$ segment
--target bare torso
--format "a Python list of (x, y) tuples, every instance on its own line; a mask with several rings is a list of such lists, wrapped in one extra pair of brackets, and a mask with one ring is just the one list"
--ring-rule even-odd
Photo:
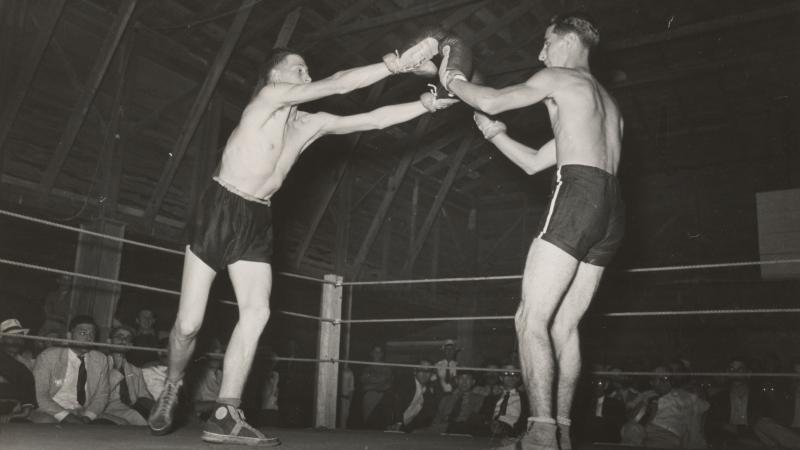
[(558, 165), (575, 164), (587, 165), (599, 168), (612, 174), (616, 174), (620, 159), (622, 135), (622, 118), (616, 102), (591, 74), (584, 71), (569, 69), (550, 69), (558, 70), (563, 82), (553, 95), (544, 101), (548, 110), (555, 138)]
[(261, 199), (269, 199), (281, 186), (298, 157), (318, 136), (319, 127), (314, 119), (314, 115), (297, 110), (297, 106), (276, 107), (265, 99), (256, 97), (246, 108), (242, 115), (242, 119), (229, 138), (221, 160), (218, 176), (225, 184), (232, 186), (242, 193)]

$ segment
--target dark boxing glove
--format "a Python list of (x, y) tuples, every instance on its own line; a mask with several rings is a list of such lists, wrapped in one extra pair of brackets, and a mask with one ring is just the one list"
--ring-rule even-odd
[(439, 51), (444, 57), (442, 63), (446, 67), (440, 67), (440, 84), (449, 92), (449, 84), (453, 79), (469, 80), (473, 72), (472, 51), (463, 40), (450, 34), (439, 42)]

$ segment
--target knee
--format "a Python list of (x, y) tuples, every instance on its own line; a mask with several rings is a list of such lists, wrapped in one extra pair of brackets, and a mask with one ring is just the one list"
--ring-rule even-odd
[(517, 331), (520, 335), (532, 335), (535, 337), (546, 339), (548, 338), (548, 318), (541, 312), (529, 307), (521, 306), (518, 310), (515, 316), (515, 324)]
[(255, 305), (241, 308), (240, 313), (240, 321), (263, 327), (265, 326), (270, 316), (270, 309), (268, 305), (264, 304), (265, 305)]
[(202, 323), (198, 321), (187, 319), (178, 318), (175, 323), (172, 333), (173, 337), (180, 339), (192, 339), (196, 337), (199, 332)]
[(555, 342), (565, 343), (574, 338), (577, 337), (577, 323), (565, 320), (560, 320), (556, 316), (550, 331), (552, 337)]

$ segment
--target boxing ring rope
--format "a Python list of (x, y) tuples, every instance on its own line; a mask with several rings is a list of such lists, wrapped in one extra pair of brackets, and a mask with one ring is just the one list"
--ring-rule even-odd
[[(323, 289), (319, 316), (279, 310), (273, 312), (283, 315), (317, 321), (319, 325), (318, 358), (275, 357), (275, 361), (290, 361), (317, 363), (316, 416), (316, 426), (335, 427), (336, 401), (338, 385), (338, 364), (384, 366), (402, 368), (421, 368), (434, 371), (436, 367), (414, 364), (391, 363), (355, 360), (339, 357), (341, 324), (393, 323), (512, 320), (514, 315), (501, 315), (366, 319), (341, 319), (343, 286), (381, 286), (483, 281), (505, 281), (522, 279), (522, 275), (482, 276), (371, 281), (343, 281), (342, 276), (326, 275), (324, 279), (284, 272), (275, 272), (286, 277), (319, 283)], [(745, 309), (723, 309), (616, 312), (597, 314), (602, 317), (641, 317), (707, 315), (800, 313), (800, 308), (749, 308)], [(0, 264), (25, 268), (172, 295), (181, 295), (178, 291), (31, 264), (0, 257)], [(1, 215), (112, 240), (177, 255), (185, 254), (181, 251), (65, 225), (0, 209)], [(632, 273), (707, 269), (800, 263), (800, 259), (782, 259), (782, 260), (718, 263), (622, 269), (617, 272)], [(164, 353), (167, 349), (100, 343), (89, 343), (68, 339), (0, 333), (19, 338), (110, 349), (125, 349)], [(799, 378), (799, 373), (774, 373), (684, 372), (671, 374), (683, 376), (720, 377), (742, 376)], [(656, 372), (591, 371), (592, 374), (612, 377), (629, 376), (662, 376), (670, 373)], [(477, 372), (521, 372), (518, 370), (508, 370), (458, 366), (459, 370)], [(231, 300), (216, 300), (222, 304), (237, 305)], [(217, 353), (207, 353), (208, 357), (222, 357)]]
[[(62, 229), (90, 235), (110, 240), (129, 244), (141, 247), (177, 255), (184, 256), (186, 252), (165, 247), (105, 234), (62, 224), (22, 214), (0, 209), (0, 214), (5, 216)], [(276, 272), (276, 273), (287, 277), (323, 283), (327, 283), (324, 279), (316, 278), (305, 275), (296, 274), (287, 272)]]
[[(611, 378), (626, 376), (662, 376), (667, 375), (705, 377), (739, 377), (788, 378), (800, 378), (800, 373), (792, 372), (665, 372), (639, 371), (617, 371), (596, 370), (588, 372), (594, 375), (607, 376)], [(10, 333), (0, 333), (0, 337), (8, 336), (33, 341), (42, 341), (61, 344), (101, 348), (113, 350), (134, 350), (158, 353), (162, 354), (167, 352), (166, 348), (161, 348), (115, 344), (99, 342), (88, 342), (71, 339), (48, 337)], [(328, 359), (274, 356), (275, 361), (284, 361), (318, 363), (322, 362), (329, 363), (337, 363), (418, 369), (436, 370), (436, 367), (417, 364), (393, 363), (343, 359)], [(458, 366), (458, 370), (474, 372), (508, 372), (521, 373), (519, 369), (486, 368), (478, 367)], [(208, 352), (201, 355), (217, 358), (225, 357), (223, 353)]]

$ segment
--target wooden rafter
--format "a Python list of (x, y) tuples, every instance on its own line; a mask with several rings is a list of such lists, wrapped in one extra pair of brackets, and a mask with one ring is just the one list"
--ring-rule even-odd
[(106, 132), (106, 137), (102, 151), (102, 197), (101, 204), (102, 216), (111, 218), (115, 216), (118, 202), (121, 173), (122, 168), (121, 161), (121, 156), (123, 140), (128, 138), (121, 132), (121, 123), (124, 117), (124, 104), (129, 97), (130, 89), (130, 81), (127, 75), (129, 63), (134, 46), (133, 33), (127, 32), (122, 42), (116, 73), (117, 84), (110, 111), (112, 116), (111, 121)]
[(287, 15), (282, 25), (277, 38), (273, 47), (286, 47), (292, 35), (300, 17), (302, 7), (298, 7)]
[[(346, 155), (341, 161), (338, 166), (331, 184), (325, 191), (325, 195), (316, 210), (309, 228), (298, 250), (295, 260), (295, 268), (299, 268), (321, 221), (345, 174), (351, 157), (360, 144), (363, 133), (357, 133), (350, 136), (349, 147)], [(374, 104), (380, 96), (385, 86), (385, 80), (372, 86), (369, 93), (366, 103), (370, 105)]]
[(398, 164), (397, 168), (388, 182), (387, 190), (382, 201), (364, 238), (354, 261), (353, 267), (352, 278), (357, 278), (378, 233), (388, 214), (389, 209), (410, 166), (413, 160), (416, 145), (418, 140), (424, 135), (427, 130), (431, 120), (431, 116), (427, 115), (418, 120), (416, 128), (411, 137), (404, 139), (398, 147), (404, 149), (405, 153)]
[(481, 2), (486, 4), (486, 0), (440, 0), (440, 1), (411, 8), (401, 9), (395, 12), (378, 17), (369, 19), (365, 19), (351, 25), (345, 26), (340, 26), (332, 30), (313, 34), (303, 41), (303, 44), (359, 32), (394, 24), (429, 15), (440, 11), (457, 8), (473, 3)]
[(67, 156), (73, 145), (97, 91), (105, 75), (112, 58), (126, 30), (138, 0), (125, 0), (120, 6), (115, 19), (111, 26), (109, 34), (106, 38), (89, 75), (82, 95), (76, 105), (41, 181), (40, 186), (40, 192), (43, 197), (47, 196), (51, 190)]
[(65, 4), (65, 0), (57, 0), (49, 4), (48, 8), (44, 8), (47, 12), (47, 17), (43, 22), (39, 32), (28, 54), (30, 55), (21, 69), (9, 100), (4, 106), (3, 112), (0, 116), (0, 175), (4, 171), (6, 140), (21, 105), (29, 89), (37, 69), (54, 31)]
[(439, 214), (442, 206), (452, 186), (458, 172), (468, 151), (473, 147), (473, 143), (477, 140), (473, 133), (463, 139), (458, 149), (455, 153), (451, 166), (436, 195), (430, 209), (410, 250), (408, 258), (403, 268), (402, 272), (407, 273), (413, 265), (428, 236), (431, 228)]
[[(188, 115), (175, 146), (172, 155), (160, 177), (152, 198), (147, 208), (144, 220), (146, 224), (150, 224), (160, 209), (169, 186), (170, 185), (202, 116), (226, 65), (250, 15), (252, 8), (242, 8), (235, 16), (225, 39), (209, 71), (197, 97)], [(242, 6), (246, 5), (248, 0), (242, 0)]]

